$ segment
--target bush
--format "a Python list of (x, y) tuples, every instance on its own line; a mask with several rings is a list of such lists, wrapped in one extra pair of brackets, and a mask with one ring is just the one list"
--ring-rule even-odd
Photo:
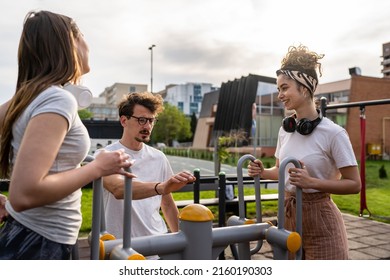
[(379, 178), (382, 179), (386, 179), (388, 178), (386, 170), (384, 166), (385, 165), (382, 165), (379, 170)]

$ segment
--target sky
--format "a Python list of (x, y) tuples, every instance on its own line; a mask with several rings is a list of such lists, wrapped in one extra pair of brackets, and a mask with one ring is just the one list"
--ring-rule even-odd
[(154, 44), (153, 53), (153, 92), (163, 90), (167, 84), (202, 83), (210, 83), (219, 88), (223, 83), (252, 74), (274, 77), (282, 59), (291, 45), (305, 44), (310, 50), (326, 55), (322, 60), (323, 72), (320, 83), (333, 82), (349, 78), (349, 68), (359, 67), (363, 76), (381, 77), (382, 45), (390, 41), (390, 0), (384, 0), (230, 0), (66, 0), (1, 0), (0, 7), (2, 14), (0, 21), (0, 104), (11, 98), (14, 93), (17, 75), (17, 51), (24, 18), (29, 10), (46, 10), (67, 15), (75, 19), (89, 46), (91, 71), (83, 77), (83, 85), (89, 87), (96, 97), (115, 82), (124, 83), (147, 84), (150, 91), (152, 73), (151, 52), (148, 48)]

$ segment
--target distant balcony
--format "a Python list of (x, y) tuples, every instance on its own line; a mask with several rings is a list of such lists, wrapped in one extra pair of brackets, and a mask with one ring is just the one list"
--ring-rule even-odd
[(388, 68), (386, 68), (381, 71), (383, 74), (390, 74), (390, 67)]
[(388, 58), (384, 59), (381, 63), (381, 65), (386, 65), (384, 66), (389, 65), (390, 65), (390, 58)]

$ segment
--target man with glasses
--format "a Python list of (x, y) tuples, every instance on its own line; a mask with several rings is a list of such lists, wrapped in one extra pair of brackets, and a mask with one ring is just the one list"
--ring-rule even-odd
[[(170, 192), (196, 180), (190, 173), (185, 171), (174, 175), (167, 158), (161, 151), (146, 144), (150, 141), (151, 134), (159, 113), (163, 112), (163, 100), (161, 96), (146, 92), (144, 93), (128, 93), (118, 106), (120, 121), (123, 128), (123, 133), (120, 140), (107, 146), (105, 150), (116, 150), (120, 148), (125, 150), (134, 162), (131, 167), (131, 171), (136, 177), (133, 181), (131, 228), (131, 236), (134, 237), (168, 233), (167, 224), (171, 232), (178, 232), (178, 210)], [(123, 176), (114, 175), (103, 178), (104, 189), (104, 205), (107, 231), (117, 238), (122, 238), (123, 230), (123, 199), (124, 181)], [(160, 214), (160, 207), (165, 218), (166, 224)], [(142, 184), (138, 181), (153, 182)], [(155, 255), (149, 258), (156, 258)]]

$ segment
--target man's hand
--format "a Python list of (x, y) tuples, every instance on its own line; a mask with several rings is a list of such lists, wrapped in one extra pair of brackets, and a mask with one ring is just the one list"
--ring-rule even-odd
[(194, 182), (197, 179), (189, 172), (187, 171), (183, 171), (173, 176), (166, 181), (165, 181), (158, 185), (158, 189), (159, 193), (163, 194), (168, 194), (170, 193), (178, 190), (185, 186), (186, 184)]

